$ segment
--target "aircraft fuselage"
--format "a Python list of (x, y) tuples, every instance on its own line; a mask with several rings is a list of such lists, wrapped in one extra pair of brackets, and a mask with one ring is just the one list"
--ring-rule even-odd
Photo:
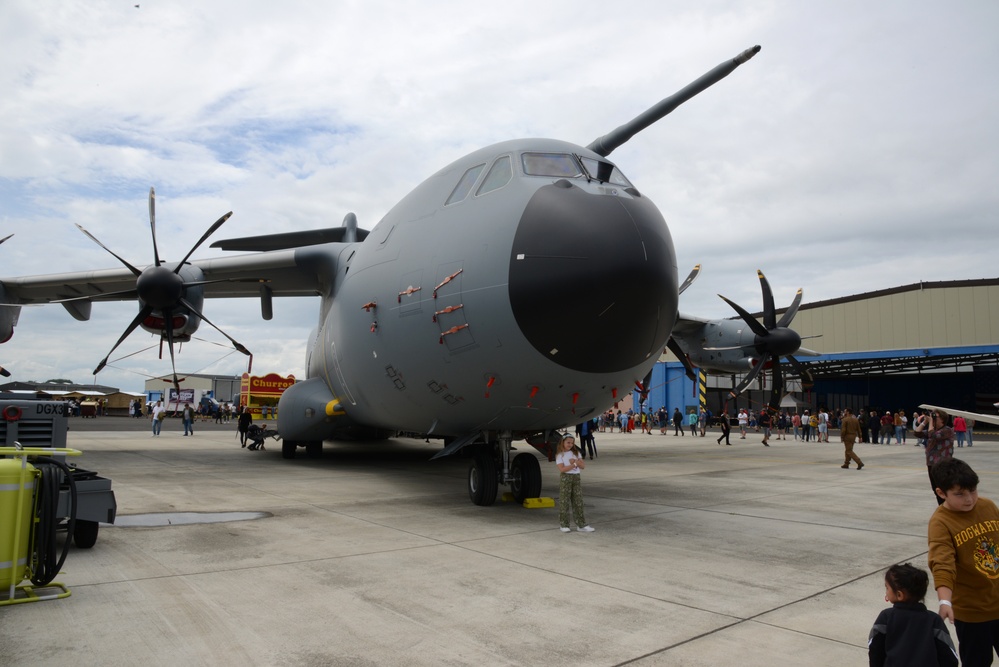
[(477, 430), (509, 430), (521, 434), (572, 425), (603, 410), (628, 393), (658, 359), (677, 315), (678, 285), (674, 248), (666, 223), (655, 205), (640, 193), (607, 160), (580, 146), (555, 140), (519, 140), (487, 147), (450, 164), (416, 188), (386, 215), (363, 241), (340, 249), (330, 303), (309, 358), (308, 376), (322, 379), (336, 404), (326, 410), (327, 423), (348, 421), (371, 427), (458, 436)]

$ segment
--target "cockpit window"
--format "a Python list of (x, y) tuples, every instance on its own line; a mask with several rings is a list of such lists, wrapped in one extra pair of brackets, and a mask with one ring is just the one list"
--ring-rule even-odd
[(464, 173), (459, 182), (445, 203), (445, 206), (462, 201), (468, 195), (482, 170), (486, 164), (480, 164), (469, 169)]
[(587, 175), (590, 179), (623, 187), (631, 187), (631, 184), (619, 169), (611, 163), (581, 156), (580, 160)]
[(512, 178), (512, 164), (509, 156), (502, 156), (492, 165), (478, 190), (476, 194), (481, 195), (501, 188), (507, 184)]
[(580, 167), (573, 156), (569, 154), (551, 153), (525, 153), (521, 155), (524, 172), (528, 175), (567, 178), (575, 178), (583, 176)]

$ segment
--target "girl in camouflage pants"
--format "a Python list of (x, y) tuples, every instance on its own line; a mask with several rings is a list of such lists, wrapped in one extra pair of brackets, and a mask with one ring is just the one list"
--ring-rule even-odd
[(574, 436), (566, 434), (560, 441), (556, 458), (556, 464), (560, 472), (559, 485), (559, 513), (560, 531), (569, 533), (569, 509), (571, 503), (573, 518), (579, 532), (591, 532), (595, 530), (585, 522), (581, 484), (581, 470), (585, 468), (585, 460), (575, 442)]

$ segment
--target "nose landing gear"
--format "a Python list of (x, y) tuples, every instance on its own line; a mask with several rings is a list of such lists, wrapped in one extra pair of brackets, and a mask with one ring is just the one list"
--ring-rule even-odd
[(469, 467), (467, 479), (469, 496), (474, 504), (482, 506), (493, 505), (496, 499), (499, 484), (508, 484), (516, 502), (523, 503), (525, 499), (538, 497), (541, 492), (542, 478), (540, 465), (537, 457), (533, 453), (525, 452), (516, 455), (511, 464), (512, 434), (508, 431), (504, 431), (492, 442), (475, 445), (472, 461)]

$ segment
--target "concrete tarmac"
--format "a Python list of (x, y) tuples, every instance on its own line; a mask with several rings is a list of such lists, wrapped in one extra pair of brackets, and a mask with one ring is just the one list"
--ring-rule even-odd
[[(282, 460), (277, 441), (260, 453), (239, 448), (233, 425), (182, 437), (179, 422), (168, 421), (160, 438), (149, 435), (147, 421), (126, 428), (117, 418), (106, 418), (106, 431), (72, 422), (68, 446), (84, 451), (79, 464), (113, 480), (120, 525), (102, 527), (95, 548), (72, 549), (58, 580), (73, 590), (70, 598), (0, 607), (0, 663), (7, 665), (533, 665), (836, 666), (866, 663), (867, 632), (884, 603), (883, 572), (892, 563), (909, 561), (926, 568), (926, 523), (934, 507), (921, 447), (859, 444), (864, 470), (842, 470), (842, 443), (779, 441), (765, 449), (758, 434), (724, 447), (708, 437), (597, 433), (599, 455), (582, 474), (586, 516), (597, 532), (562, 534), (555, 508), (526, 509), (508, 501), (478, 508), (467, 499), (467, 459), (429, 460), (440, 445), (411, 439), (326, 445), (321, 459)], [(978, 435), (973, 448), (956, 450), (980, 474), (982, 496), (999, 498), (999, 439)], [(150, 513), (261, 512), (261, 519), (180, 525), (177, 513), (168, 525), (143, 527)], [(542, 460), (543, 496), (557, 496), (556, 467)]]

